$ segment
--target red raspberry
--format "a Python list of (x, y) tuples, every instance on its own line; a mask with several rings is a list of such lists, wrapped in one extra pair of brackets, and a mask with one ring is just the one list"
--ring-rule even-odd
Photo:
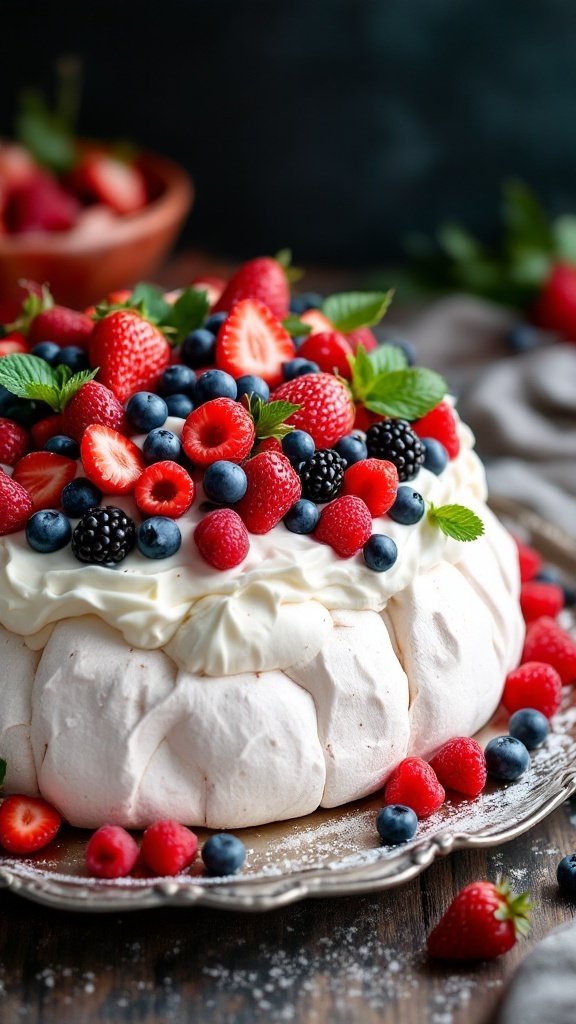
[(561, 587), (551, 583), (530, 581), (522, 584), (520, 598), (521, 609), (526, 623), (531, 622), (543, 616), (555, 618), (564, 606), (564, 593)]
[(521, 580), (523, 583), (531, 580), (535, 577), (542, 567), (542, 559), (538, 551), (532, 547), (523, 543), (519, 539), (514, 537), (515, 543), (517, 545)]
[(114, 825), (104, 825), (94, 832), (87, 844), (85, 859), (87, 869), (90, 875), (99, 878), (113, 879), (129, 875), (136, 864), (139, 852), (137, 843), (131, 835), (122, 827)]
[(147, 516), (164, 516), (176, 519), (183, 515), (192, 505), (195, 495), (195, 485), (187, 470), (173, 461), (167, 460), (149, 465), (142, 473), (135, 486), (134, 495), (138, 509)]
[(104, 385), (96, 381), (90, 381), (82, 386), (71, 399), (65, 407), (62, 418), (63, 432), (67, 435), (81, 442), (85, 429), (91, 424), (95, 423), (103, 425), (122, 433), (126, 432), (126, 420), (124, 408), (114, 393)]
[(479, 795), (486, 783), (487, 773), (484, 751), (477, 741), (469, 737), (457, 737), (448, 741), (441, 747), (430, 761), (430, 765), (436, 774), (440, 783), (443, 787), (473, 798)]
[(372, 531), (372, 520), (370, 512), (364, 501), (359, 497), (352, 495), (345, 495), (337, 498), (325, 506), (322, 510), (318, 524), (313, 533), (314, 538), (323, 543), (329, 544), (340, 557), (350, 557), (362, 548), (371, 535)]
[(0, 418), (0, 463), (7, 465), (14, 466), (26, 453), (30, 447), (30, 437), (27, 430), (17, 423), (9, 419)]
[(398, 472), (396, 466), (389, 461), (372, 458), (368, 458), (352, 465), (345, 471), (343, 489), (345, 494), (351, 494), (361, 498), (367, 506), (372, 516), (376, 517), (384, 515), (395, 501), (398, 485)]
[(0, 537), (24, 528), (34, 509), (32, 501), (26, 489), (11, 478), (0, 469)]
[(353, 355), (353, 349), (345, 336), (336, 330), (311, 333), (302, 344), (298, 351), (298, 356), (317, 363), (321, 371), (328, 373), (335, 373), (349, 381), (352, 375), (350, 365), (347, 357)]
[(562, 695), (562, 681), (558, 672), (551, 665), (535, 661), (528, 661), (507, 675), (502, 701), (505, 707), (511, 714), (521, 709), (528, 708), (536, 709), (548, 718), (552, 717), (560, 707)]
[(153, 823), (144, 832), (141, 845), (141, 859), (149, 869), (158, 875), (177, 875), (190, 865), (196, 856), (198, 848), (198, 840), (196, 835), (190, 830), (176, 821), (169, 819)]
[(255, 434), (254, 423), (247, 411), (242, 405), (228, 398), (218, 398), (207, 402), (191, 412), (185, 422), (182, 435), (182, 442), (185, 452), (192, 461), (201, 466), (207, 466), (218, 460), (227, 460), (239, 463), (248, 456), (254, 442)]
[(412, 808), (419, 818), (425, 818), (436, 812), (445, 801), (445, 792), (430, 764), (418, 757), (407, 757), (398, 765), (389, 778), (385, 788), (384, 801), (386, 805), (399, 803)]
[(354, 423), (355, 409), (349, 389), (345, 383), (331, 374), (322, 373), (305, 375), (280, 385), (273, 393), (272, 400), (281, 400), (300, 405), (300, 409), (289, 417), (287, 421), (297, 429), (303, 430), (311, 434), (317, 448), (327, 448), (332, 446), (342, 437), (351, 431)]
[(62, 414), (54, 414), (41, 419), (31, 426), (31, 432), (34, 445), (37, 449), (43, 449), (47, 441), (56, 435), (64, 433)]
[(256, 534), (265, 534), (275, 527), (301, 495), (301, 481), (288, 459), (283, 455), (270, 450), (259, 454), (247, 461), (243, 467), (247, 477), (247, 489), (245, 495), (236, 505), (239, 514), (250, 532)]
[(437, 440), (443, 444), (451, 460), (458, 455), (460, 448), (460, 443), (457, 432), (456, 420), (449, 404), (443, 401), (424, 416), (411, 424), (413, 430), (421, 438), (431, 437)]
[(567, 685), (576, 680), (576, 643), (572, 637), (566, 630), (562, 629), (554, 619), (544, 616), (528, 626), (522, 658), (522, 663), (529, 661), (540, 661), (553, 666), (560, 675), (563, 685)]
[(200, 554), (209, 564), (218, 569), (223, 570), (234, 568), (246, 558), (250, 545), (247, 529), (237, 512), (232, 509), (222, 508), (210, 512), (199, 522), (194, 531), (194, 539)]

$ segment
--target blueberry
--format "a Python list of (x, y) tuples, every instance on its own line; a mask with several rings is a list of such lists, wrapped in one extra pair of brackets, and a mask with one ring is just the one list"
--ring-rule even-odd
[(31, 354), (43, 360), (53, 367), (57, 365), (60, 356), (61, 350), (60, 346), (53, 342), (49, 341), (43, 341), (32, 347)]
[(80, 455), (80, 447), (76, 440), (65, 435), (55, 435), (47, 441), (44, 446), (44, 450), (59, 454), (75, 460), (79, 459)]
[(392, 567), (396, 562), (398, 553), (396, 544), (391, 538), (383, 534), (373, 534), (363, 546), (363, 554), (364, 560), (367, 566), (374, 571), (379, 572), (385, 571)]
[(87, 511), (100, 505), (102, 498), (102, 493), (89, 479), (82, 477), (77, 477), (64, 487), (61, 497), (61, 502), (65, 513), (73, 518), (81, 518)]
[(197, 406), (216, 398), (223, 397), (235, 400), (237, 397), (237, 386), (233, 377), (224, 371), (216, 369), (206, 371), (197, 380), (195, 391), (195, 402)]
[(392, 804), (382, 808), (378, 814), (376, 821), (376, 828), (384, 843), (391, 845), (407, 842), (415, 836), (418, 825), (418, 819), (412, 808), (399, 804)]
[(245, 395), (253, 394), (261, 398), (264, 402), (268, 402), (270, 397), (270, 389), (267, 383), (259, 377), (255, 375), (248, 374), (240, 377), (236, 380), (237, 388), (237, 397), (239, 401)]
[(557, 879), (561, 894), (565, 897), (571, 900), (576, 900), (576, 853), (565, 856), (560, 862), (557, 869)]
[(151, 392), (142, 391), (132, 395), (126, 404), (126, 415), (131, 424), (137, 429), (146, 433), (165, 424), (168, 413), (167, 405), (163, 398)]
[(398, 487), (396, 499), (392, 506), (388, 511), (388, 516), (394, 521), (404, 525), (412, 525), (421, 520), (424, 514), (425, 506), (424, 500), (421, 494), (415, 491), (410, 486), (402, 485)]
[(45, 509), (32, 514), (26, 525), (26, 535), (29, 545), (36, 551), (42, 553), (51, 553), (59, 550), (70, 542), (72, 532), (70, 521), (65, 515), (58, 511), (50, 509)]
[(289, 433), (283, 438), (281, 443), (283, 452), (288, 458), (292, 464), (299, 464), (315, 453), (315, 444), (313, 439), (310, 434), (302, 430), (295, 429)]
[(204, 328), (200, 328), (190, 333), (184, 340), (181, 349), (181, 357), (183, 362), (189, 367), (194, 369), (203, 367), (213, 362), (216, 338), (213, 332)]
[(89, 368), (89, 361), (86, 353), (81, 347), (69, 345), (60, 349), (58, 357), (53, 365), (65, 365), (75, 374)]
[(449, 459), (448, 453), (444, 445), (434, 438), (422, 438), (425, 450), (425, 454), (423, 466), (435, 475), (440, 475), (447, 466)]
[(240, 500), (247, 491), (247, 478), (243, 469), (238, 465), (226, 460), (220, 460), (213, 463), (206, 469), (203, 479), (203, 485), (206, 496), (210, 501), (220, 504), (232, 504)]
[(184, 419), (193, 411), (194, 405), (193, 401), (187, 394), (176, 394), (168, 395), (164, 398), (168, 411), (168, 415)]
[(286, 514), (283, 519), (284, 524), (290, 532), (300, 534), (309, 534), (314, 530), (318, 523), (320, 516), (320, 511), (317, 505), (313, 501), (306, 499), (299, 499)]
[(137, 529), (136, 536), (137, 547), (146, 558), (159, 559), (170, 557), (177, 552), (181, 544), (181, 533), (179, 528), (172, 518), (157, 516), (144, 520)]
[(222, 325), (226, 320), (229, 312), (223, 311), (209, 315), (204, 324), (204, 329), (216, 335), (217, 335)]
[(485, 750), (486, 764), (489, 775), (496, 779), (507, 781), (514, 781), (524, 774), (530, 763), (530, 756), (524, 743), (510, 735), (498, 736), (489, 742)]
[(509, 735), (521, 741), (528, 750), (536, 749), (544, 743), (549, 733), (549, 721), (541, 712), (532, 708), (525, 708), (515, 712), (509, 719)]
[(245, 860), (246, 850), (243, 842), (235, 836), (227, 833), (220, 833), (210, 837), (204, 844), (202, 851), (202, 859), (210, 875), (222, 876), (236, 873), (242, 866)]
[(6, 409), (11, 405), (15, 398), (12, 392), (8, 391), (3, 385), (0, 385), (0, 416), (4, 417)]
[(289, 381), (303, 375), (311, 374), (321, 372), (318, 363), (299, 357), (293, 359), (282, 364), (282, 372), (284, 381)]
[(310, 309), (322, 309), (323, 297), (317, 293), (312, 292), (308, 292), (297, 295), (291, 297), (289, 308), (291, 313), (297, 316), (301, 316), (305, 312)]
[(363, 439), (358, 434), (349, 434), (341, 438), (333, 447), (337, 452), (345, 461), (348, 467), (368, 457), (367, 448)]
[(544, 339), (541, 331), (532, 325), (527, 323), (520, 322), (514, 325), (509, 331), (506, 337), (507, 344), (511, 351), (517, 354), (521, 354), (532, 351), (537, 348), (542, 344)]
[(189, 367), (182, 364), (175, 364), (170, 366), (164, 371), (159, 380), (157, 388), (157, 393), (163, 397), (175, 394), (185, 394), (192, 398), (194, 397), (194, 391), (196, 380), (196, 373)]
[(11, 395), (12, 401), (7, 403), (3, 411), (3, 416), (13, 420), (22, 426), (29, 428), (41, 419), (53, 414), (53, 410), (46, 403), (38, 401), (19, 398), (13, 395)]
[(180, 439), (170, 430), (163, 428), (155, 428), (149, 432), (143, 443), (143, 453), (145, 461), (149, 464), (166, 460), (175, 461), (179, 461), (182, 451), (182, 445)]

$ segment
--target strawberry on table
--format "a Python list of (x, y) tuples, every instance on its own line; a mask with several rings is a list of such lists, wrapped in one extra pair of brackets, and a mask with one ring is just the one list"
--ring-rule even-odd
[(250, 374), (260, 377), (270, 386), (274, 386), (282, 380), (282, 364), (294, 357), (295, 351), (293, 340), (264, 303), (251, 298), (238, 301), (232, 308), (229, 315), (218, 333), (215, 350), (217, 367), (235, 377)]
[(86, 429), (81, 440), (81, 457), (86, 476), (105, 494), (126, 494), (132, 492), (146, 465), (140, 449), (131, 440), (115, 430), (101, 424), (91, 424)]
[(42, 799), (21, 795), (13, 795), (4, 799), (0, 809), (0, 846), (10, 853), (21, 854), (31, 853), (48, 845), (56, 835), (61, 825), (62, 820), (60, 815), (52, 806)]
[(290, 298), (289, 287), (285, 270), (277, 260), (269, 257), (258, 257), (244, 263), (231, 278), (215, 305), (214, 312), (229, 311), (240, 301), (246, 299), (253, 299), (265, 304), (277, 320), (287, 317)]
[(317, 448), (331, 447), (342, 437), (352, 431), (355, 415), (355, 407), (348, 387), (336, 377), (327, 373), (305, 375), (280, 385), (273, 393), (272, 399), (291, 402), (301, 407), (286, 420), (295, 428), (306, 431), (312, 436)]
[(75, 477), (77, 466), (75, 461), (64, 456), (45, 451), (35, 451), (26, 455), (15, 465), (12, 480), (21, 485), (29, 494), (33, 504), (34, 511), (50, 508), (59, 508), (61, 504), (61, 494), (64, 487)]
[(170, 346), (162, 333), (156, 326), (132, 309), (121, 309), (109, 313), (94, 326), (89, 349), (91, 366), (99, 367), (98, 380), (115, 393), (118, 399), (124, 403), (137, 390), (153, 390), (160, 376), (169, 364), (171, 356)]
[(467, 886), (456, 896), (439, 922), (430, 934), (427, 941), (429, 954), (435, 958), (451, 960), (477, 960), (492, 959), (510, 950), (515, 944), (518, 937), (527, 935), (529, 930), (528, 918), (531, 907), (530, 895), (525, 892), (517, 896), (511, 894), (509, 884), (503, 880), (496, 885), (487, 881), (478, 881)]
[(23, 486), (7, 475), (4, 471), (0, 469), (0, 537), (8, 534), (23, 529), (34, 509), (30, 496)]

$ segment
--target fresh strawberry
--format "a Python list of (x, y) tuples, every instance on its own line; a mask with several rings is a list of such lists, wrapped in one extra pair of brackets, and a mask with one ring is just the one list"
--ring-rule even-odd
[(48, 845), (56, 835), (61, 825), (62, 818), (55, 809), (42, 799), (21, 795), (13, 795), (4, 799), (0, 809), (0, 846), (10, 853), (27, 854), (34, 852)]
[(13, 420), (4, 418), (0, 418), (0, 463), (7, 465), (14, 466), (26, 453), (30, 447), (30, 436), (27, 430)]
[(518, 538), (514, 538), (517, 546), (519, 559), (520, 575), (522, 583), (532, 580), (540, 570), (542, 566), (542, 558), (538, 551), (532, 547), (521, 542)]
[(535, 620), (543, 616), (556, 617), (564, 606), (564, 591), (559, 585), (532, 580), (522, 584), (520, 596), (520, 604), (524, 618), (527, 623)]
[(86, 475), (104, 494), (126, 494), (133, 490), (146, 465), (140, 449), (129, 438), (105, 425), (91, 424), (85, 429), (81, 442), (81, 457)]
[(43, 449), (47, 441), (56, 435), (64, 433), (62, 414), (54, 414), (43, 418), (32, 425), (30, 429), (35, 448), (39, 449)]
[(304, 323), (308, 325), (311, 329), (311, 334), (329, 332), (334, 330), (334, 326), (330, 320), (318, 309), (311, 309), (304, 312), (299, 318)]
[(206, 402), (190, 413), (185, 422), (182, 434), (182, 442), (185, 453), (196, 465), (207, 466), (222, 459), (240, 463), (249, 454), (254, 442), (255, 432), (254, 423), (244, 406), (231, 399), (225, 398), (218, 398)]
[(337, 554), (343, 558), (350, 557), (362, 548), (371, 535), (372, 529), (372, 518), (368, 508), (362, 499), (353, 495), (345, 495), (337, 498), (325, 506), (322, 510), (318, 524), (313, 533), (314, 538), (318, 541), (330, 545)]
[(8, 534), (23, 529), (34, 510), (31, 498), (24, 488), (0, 469), (0, 537)]
[(52, 176), (44, 172), (14, 188), (10, 194), (6, 217), (9, 229), (16, 233), (27, 233), (37, 231), (45, 231), (56, 232), (70, 230), (76, 221), (81, 208), (75, 197), (66, 192)]
[(284, 455), (271, 451), (265, 451), (248, 460), (243, 467), (248, 480), (246, 493), (235, 507), (250, 532), (256, 534), (265, 534), (278, 524), (286, 513), (301, 496), (301, 481), (289, 461)]
[(329, 373), (335, 373), (347, 380), (351, 380), (351, 369), (347, 357), (353, 355), (353, 350), (346, 337), (341, 333), (333, 329), (329, 331), (310, 334), (298, 349), (298, 356), (312, 361), (318, 364), (320, 370)]
[(161, 331), (134, 310), (118, 310), (108, 314), (94, 326), (89, 348), (91, 365), (99, 368), (99, 381), (112, 390), (119, 400), (125, 402), (136, 390), (153, 390), (161, 374), (170, 362), (170, 347)]
[(0, 338), (0, 357), (16, 353), (20, 354), (29, 352), (29, 345), (24, 335), (18, 331), (12, 331)]
[(560, 708), (562, 696), (562, 680), (557, 670), (550, 665), (542, 662), (532, 661), (526, 661), (519, 667), (507, 674), (502, 701), (509, 714), (524, 708), (534, 708), (550, 719)]
[(475, 798), (485, 787), (487, 776), (486, 760), (483, 749), (477, 741), (470, 737), (456, 737), (443, 744), (431, 760), (430, 764), (442, 786), (471, 798)]
[[(231, 278), (214, 307), (214, 312), (229, 311), (240, 301), (246, 299), (253, 299), (265, 304), (276, 319), (281, 320), (287, 316), (290, 299), (289, 287), (285, 271), (277, 260), (267, 257), (261, 257), (245, 262)], [(258, 372), (246, 369), (244, 373)]]
[(412, 808), (419, 818), (425, 818), (436, 812), (445, 801), (445, 792), (434, 771), (428, 763), (418, 757), (407, 757), (400, 762), (389, 778), (386, 784), (384, 799), (385, 804), (401, 804)]
[(196, 834), (189, 829), (174, 820), (162, 820), (154, 823), (147, 828), (143, 834), (140, 852), (141, 860), (155, 874), (159, 876), (174, 876), (185, 870), (195, 858), (198, 850), (198, 840)]
[(84, 313), (66, 307), (55, 305), (38, 313), (31, 321), (28, 333), (28, 340), (31, 347), (43, 341), (51, 341), (63, 347), (71, 345), (80, 347), (87, 350), (94, 326), (94, 321)]
[(212, 566), (220, 570), (224, 570), (233, 568), (240, 564), (247, 556), (250, 546), (247, 528), (235, 509), (223, 508), (210, 512), (199, 522), (194, 531), (194, 541), (202, 558)]
[(82, 197), (103, 203), (120, 215), (131, 213), (145, 206), (148, 200), (146, 183), (141, 172), (134, 164), (121, 160), (109, 153), (92, 150), (85, 153), (80, 162), (73, 172), (72, 179), (75, 188)]
[(560, 627), (556, 621), (552, 618), (545, 616), (528, 625), (522, 659), (522, 663), (533, 661), (543, 662), (552, 666), (560, 675), (563, 685), (568, 685), (576, 680), (576, 642), (568, 632)]
[(86, 428), (91, 424), (99, 424), (107, 426), (122, 433), (126, 430), (127, 424), (124, 408), (111, 390), (101, 383), (96, 381), (89, 381), (78, 390), (66, 405), (62, 417), (62, 432), (80, 442)]
[(369, 458), (353, 464), (345, 471), (343, 489), (345, 494), (355, 495), (363, 499), (373, 517), (383, 516), (395, 501), (398, 487), (398, 472), (394, 464), (386, 460)]
[(455, 898), (439, 922), (428, 937), (427, 944), (430, 955), (436, 958), (452, 960), (478, 960), (491, 959), (505, 953), (514, 946), (518, 937), (528, 933), (528, 917), (531, 906), (528, 892), (515, 897), (511, 894), (508, 883), (503, 881), (496, 885), (487, 881), (479, 881), (466, 886)]
[(338, 440), (352, 430), (355, 416), (355, 407), (349, 390), (346, 384), (331, 374), (322, 373), (302, 376), (279, 386), (272, 395), (273, 400), (282, 400), (302, 406), (286, 420), (297, 429), (303, 430), (311, 434), (317, 448), (325, 448), (333, 446)]
[(172, 461), (166, 460), (147, 466), (136, 483), (134, 497), (138, 508), (145, 516), (163, 516), (175, 519), (183, 515), (192, 505), (195, 495), (195, 484), (187, 471), (183, 467)]
[(458, 454), (460, 449), (460, 442), (458, 437), (456, 420), (449, 404), (443, 401), (424, 416), (411, 424), (413, 431), (421, 438), (434, 438), (443, 444), (450, 458), (454, 459)]
[(200, 275), (192, 280), (192, 286), (195, 290), (202, 291), (206, 291), (208, 300), (211, 307), (214, 307), (223, 294), (226, 287), (226, 282), (224, 279), (210, 275)]
[(85, 857), (87, 870), (90, 875), (97, 878), (115, 878), (124, 877), (130, 874), (135, 865), (139, 855), (139, 849), (135, 840), (125, 829), (115, 825), (102, 825), (90, 838), (87, 845)]
[(533, 316), (535, 321), (540, 327), (557, 332), (567, 340), (576, 342), (576, 267), (568, 264), (557, 264), (553, 268), (541, 292), (535, 307)]
[(360, 344), (367, 353), (374, 350), (379, 346), (377, 340), (369, 327), (359, 327), (347, 334), (346, 337), (355, 354)]
[(294, 357), (295, 349), (291, 338), (265, 304), (254, 299), (244, 299), (232, 307), (229, 315), (219, 331), (216, 343), (216, 364), (218, 368), (227, 372), (236, 377), (251, 374), (261, 377), (272, 387), (282, 380), (282, 364)]
[(15, 466), (12, 479), (24, 487), (30, 496), (35, 511), (48, 508), (56, 509), (60, 507), (62, 489), (75, 478), (77, 466), (75, 461), (64, 456), (44, 451), (34, 451), (24, 456)]

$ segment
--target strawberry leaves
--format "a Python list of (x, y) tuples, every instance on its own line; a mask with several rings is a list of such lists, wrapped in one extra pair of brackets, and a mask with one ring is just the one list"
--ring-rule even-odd
[(97, 317), (101, 319), (113, 311), (121, 309), (133, 309), (161, 330), (172, 344), (179, 345), (187, 335), (202, 325), (210, 310), (210, 305), (206, 291), (191, 287), (184, 290), (173, 304), (166, 301), (163, 289), (151, 283), (142, 282), (136, 285), (132, 293), (125, 302), (116, 304), (103, 303), (98, 306), (96, 311)]
[(355, 400), (379, 415), (410, 420), (419, 419), (437, 405), (446, 393), (447, 387), (443, 378), (433, 371), (422, 368), (408, 367), (403, 351), (392, 345), (384, 345), (369, 354), (360, 345), (355, 356), (348, 359), (352, 370), (352, 391)]
[(361, 327), (368, 327), (377, 324), (385, 314), (392, 300), (394, 290), (389, 290), (385, 292), (349, 292), (329, 296), (323, 301), (322, 312), (331, 322), (336, 330), (347, 333)]
[(484, 525), (481, 519), (470, 509), (465, 506), (457, 504), (448, 504), (441, 506), (435, 506), (430, 502), (428, 509), (428, 521), (432, 524), (439, 527), (445, 535), (461, 542), (470, 542), (484, 534)]
[(44, 360), (29, 354), (12, 354), (0, 359), (0, 384), (17, 397), (45, 402), (57, 413), (61, 412), (69, 401), (85, 383), (94, 379), (98, 370), (85, 370), (73, 375), (69, 367), (61, 364), (54, 369)]
[(294, 430), (294, 426), (285, 422), (292, 414), (300, 409), (300, 405), (280, 400), (266, 403), (258, 396), (252, 395), (244, 401), (246, 406), (254, 422), (255, 428), (255, 437), (256, 441), (272, 438), (281, 439)]

